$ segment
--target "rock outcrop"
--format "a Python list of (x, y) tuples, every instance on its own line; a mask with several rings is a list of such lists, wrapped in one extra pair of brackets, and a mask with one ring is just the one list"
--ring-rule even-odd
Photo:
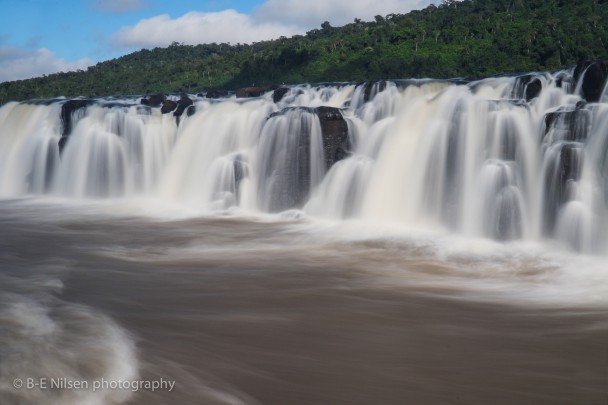
[(283, 98), (289, 91), (290, 89), (286, 87), (281, 87), (279, 88), (274, 90), (273, 95), (273, 102), (276, 103), (280, 102)]
[(158, 94), (154, 95), (151, 95), (146, 98), (142, 98), (141, 100), (141, 104), (144, 105), (152, 107), (159, 107), (166, 100), (166, 96), (163, 94)]
[(590, 102), (599, 102), (608, 77), (608, 60), (595, 60), (597, 61), (580, 63), (576, 67), (574, 73), (574, 77), (578, 83), (582, 79), (581, 87), (584, 99)]
[(220, 98), (225, 97), (229, 94), (226, 90), (215, 89), (211, 89), (207, 91), (205, 95), (206, 98), (216, 99)]
[(162, 104), (161, 111), (162, 114), (166, 114), (173, 111), (178, 107), (178, 103), (174, 102), (176, 101), (169, 100), (165, 100)]
[(236, 97), (239, 98), (244, 98), (259, 97), (263, 95), (267, 90), (268, 92), (268, 88), (262, 87), (255, 87), (251, 86), (253, 87), (247, 87), (238, 89), (236, 92)]
[(548, 146), (545, 155), (546, 163), (544, 185), (544, 207), (543, 211), (545, 227), (544, 231), (549, 235), (553, 234), (561, 208), (572, 198), (573, 185), (581, 179), (585, 155), (584, 148), (591, 130), (592, 118), (591, 112), (586, 106), (586, 102), (579, 102), (574, 109), (563, 109), (545, 114), (545, 138), (542, 143)]
[(348, 126), (339, 108), (325, 106), (321, 106), (316, 108), (302, 107), (289, 107), (271, 114), (269, 118), (283, 115), (289, 111), (304, 111), (314, 113), (319, 119), (322, 132), (324, 155), (326, 169), (330, 168), (338, 161), (343, 159), (349, 155), (350, 144), (348, 136)]
[(560, 110), (548, 113), (544, 116), (545, 128), (545, 136), (551, 132), (553, 141), (584, 142), (587, 138), (591, 129), (591, 111), (585, 108), (585, 104), (580, 102), (574, 110)]
[(383, 80), (382, 81), (370, 82), (365, 82), (359, 85), (364, 86), (363, 92), (364, 96), (363, 102), (367, 102), (371, 100), (379, 93), (385, 90), (387, 86), (387, 82)]
[(94, 100), (84, 99), (67, 100), (62, 106), (60, 115), (62, 124), (61, 137), (58, 143), (59, 148), (60, 152), (62, 152), (67, 142), (68, 138), (71, 133), (73, 126), (74, 112), (79, 111), (84, 112), (87, 106), (92, 105)]
[(529, 101), (539, 96), (542, 90), (542, 83), (539, 78), (534, 78), (528, 82), (525, 89), (525, 97), (526, 101)]
[(348, 134), (348, 126), (339, 108), (322, 106), (314, 109), (315, 114), (319, 117), (323, 136), (323, 145), (326, 168), (329, 169), (336, 162), (343, 159), (348, 156), (350, 148)]
[[(266, 208), (272, 211), (280, 211), (302, 206), (308, 198), (312, 186), (316, 185), (311, 178), (311, 126), (312, 122), (311, 115), (315, 115), (321, 128), (322, 145), (325, 167), (328, 171), (336, 162), (347, 156), (349, 147), (348, 126), (342, 115), (341, 110), (337, 108), (324, 106), (315, 108), (303, 107), (289, 107), (270, 115), (268, 131), (262, 134), (267, 138), (263, 141), (276, 150), (268, 155), (266, 172), (274, 174), (271, 181), (261, 185), (271, 197), (272, 204)], [(270, 120), (284, 115), (287, 119), (287, 123), (271, 123)]]
[(183, 94), (180, 99), (177, 103), (177, 107), (174, 112), (174, 116), (179, 117), (183, 114), (183, 113), (188, 107), (193, 105), (193, 102), (187, 95)]
[(511, 97), (515, 99), (524, 99), (528, 102), (535, 98), (539, 96), (541, 92), (543, 87), (542, 82), (538, 76), (531, 74), (526, 75), (518, 76), (515, 81), (515, 82)]

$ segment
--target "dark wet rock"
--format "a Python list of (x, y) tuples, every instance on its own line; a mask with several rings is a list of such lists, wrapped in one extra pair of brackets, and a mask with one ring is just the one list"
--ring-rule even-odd
[(343, 117), (340, 109), (332, 107), (288, 107), (269, 115), (269, 121), (275, 118), (283, 116), (287, 117), (289, 121), (289, 133), (273, 132), (265, 133), (267, 145), (289, 144), (288, 156), (279, 157), (276, 162), (269, 159), (266, 167), (262, 170), (273, 175), (268, 177), (271, 181), (262, 185), (273, 198), (268, 209), (275, 212), (302, 206), (308, 200), (310, 191), (314, 185), (311, 178), (311, 126), (314, 122), (311, 116), (317, 116), (321, 131), (324, 165), (327, 171), (338, 161), (348, 156), (348, 126)]
[(542, 83), (539, 78), (534, 78), (526, 84), (525, 91), (525, 97), (526, 101), (529, 101), (539, 96), (542, 90)]
[(573, 189), (581, 177), (586, 143), (591, 130), (592, 122), (592, 112), (588, 109), (587, 102), (579, 101), (574, 108), (562, 109), (548, 113), (544, 116), (545, 132), (543, 143), (545, 158), (544, 199), (543, 204), (544, 230), (547, 235), (552, 235), (557, 224), (559, 213), (563, 206), (569, 202), (572, 198)]
[(367, 102), (371, 100), (379, 93), (385, 90), (387, 86), (387, 82), (383, 80), (384, 81), (370, 82), (365, 82), (360, 85), (364, 87), (363, 93), (364, 95), (364, 102)]
[(563, 72), (558, 72), (555, 77), (555, 82), (556, 86), (560, 88), (564, 87), (564, 83), (566, 83), (570, 85), (573, 85), (575, 80), (572, 75), (568, 72), (566, 71), (561, 71)]
[(545, 233), (552, 234), (557, 224), (558, 215), (562, 206), (572, 199), (573, 184), (581, 179), (584, 156), (584, 147), (582, 143), (576, 142), (570, 142), (554, 145), (558, 149), (556, 154), (550, 154), (545, 176), (544, 210), (543, 210), (545, 221)]
[(220, 98), (225, 97), (229, 94), (226, 90), (215, 89), (211, 89), (206, 92), (205, 97), (207, 98), (216, 99)]
[(62, 130), (62, 135), (67, 136), (71, 133), (72, 127), (73, 117), (73, 113), (78, 110), (85, 108), (90, 105), (93, 104), (93, 100), (85, 99), (78, 99), (74, 100), (69, 100), (65, 102), (62, 106), (61, 112)]
[(246, 88), (241, 88), (236, 91), (236, 97), (238, 98), (242, 98), (259, 97), (263, 95), (268, 89), (269, 88), (261, 87), (244, 87)]
[(161, 113), (164, 114), (166, 114), (173, 111), (178, 107), (178, 103), (174, 102), (176, 101), (169, 100), (165, 100), (162, 105), (161, 109)]
[(290, 89), (286, 87), (281, 87), (279, 88), (274, 90), (273, 95), (273, 102), (276, 103), (280, 102), (283, 98), (289, 91)]
[(512, 92), (511, 97), (515, 99), (524, 99), (528, 102), (535, 98), (539, 96), (542, 90), (542, 82), (538, 76), (532, 74), (517, 76)]
[(33, 99), (25, 100), (21, 102), (22, 104), (35, 105), (44, 105), (48, 106), (59, 102), (63, 102), (65, 100), (63, 99), (54, 98), (52, 99)]
[(348, 134), (348, 125), (344, 119), (340, 109), (333, 107), (322, 106), (317, 108), (303, 107), (288, 107), (276, 112), (272, 113), (269, 118), (282, 115), (289, 111), (295, 111), (300, 110), (316, 114), (320, 122), (322, 132), (324, 155), (327, 170), (338, 161), (350, 155), (350, 144)]
[(583, 95), (583, 98), (589, 102), (599, 102), (608, 76), (608, 60), (595, 60), (597, 61), (579, 63), (576, 67), (574, 73), (574, 77), (577, 81), (577, 84), (582, 79), (581, 87)]
[(192, 105), (188, 107), (186, 111), (187, 116), (189, 117), (195, 114), (196, 111), (196, 107), (193, 105)]
[(81, 118), (78, 114), (83, 116), (87, 106), (92, 105), (94, 100), (86, 99), (67, 100), (62, 106), (60, 115), (62, 124), (62, 130), (61, 132), (62, 136), (58, 143), (60, 152), (62, 152), (72, 131), (74, 122)]
[(585, 141), (587, 138), (591, 129), (591, 123), (592, 119), (590, 110), (586, 109), (584, 102), (578, 102), (575, 110), (564, 110), (547, 113), (544, 118), (545, 124), (545, 137), (551, 132), (553, 141), (559, 140), (566, 141)]
[(268, 208), (273, 211), (280, 211), (296, 207), (301, 207), (308, 199), (312, 185), (311, 172), (311, 158), (310, 119), (304, 119), (304, 115), (317, 115), (321, 129), (322, 144), (325, 167), (328, 170), (338, 161), (343, 159), (349, 155), (349, 145), (348, 126), (339, 108), (321, 106), (316, 108), (304, 107), (289, 107), (272, 114), (269, 119), (284, 115), (289, 117), (293, 125), (291, 130), (301, 131), (301, 135), (297, 139), (297, 147), (293, 149), (288, 160), (281, 165), (276, 166), (271, 163), (269, 173), (278, 169), (281, 173), (272, 186), (272, 192), (275, 197), (272, 206)]
[(174, 112), (173, 115), (180, 118), (183, 113), (188, 107), (193, 105), (193, 101), (186, 95), (182, 95), (180, 99), (177, 103), (177, 107)]
[(323, 137), (323, 143), (325, 162), (328, 169), (338, 161), (343, 159), (349, 155), (348, 149), (350, 149), (348, 134), (348, 126), (339, 108), (322, 106), (314, 109), (320, 121)]
[(161, 106), (166, 99), (166, 96), (163, 94), (157, 94), (155, 95), (151, 95), (146, 98), (142, 98), (141, 103), (142, 105), (146, 105), (152, 107), (156, 107)]

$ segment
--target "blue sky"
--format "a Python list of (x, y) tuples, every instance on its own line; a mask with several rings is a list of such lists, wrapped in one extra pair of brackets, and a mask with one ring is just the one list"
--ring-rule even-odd
[(138, 49), (169, 45), (173, 41), (190, 44), (214, 42), (245, 43), (302, 33), (319, 26), (326, 19), (336, 27), (352, 21), (355, 17), (370, 20), (377, 14), (402, 13), (428, 6), (432, 0), (0, 0), (0, 82), (28, 78), (63, 71), (82, 69), (101, 61), (117, 57)]

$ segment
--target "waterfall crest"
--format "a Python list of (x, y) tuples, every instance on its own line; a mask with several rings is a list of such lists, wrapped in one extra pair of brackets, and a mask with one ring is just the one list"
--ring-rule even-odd
[(174, 97), (178, 105), (189, 97), (178, 116), (136, 98), (56, 100), (10, 103), (0, 108), (0, 198), (30, 195), (57, 195), (76, 198), (127, 198), (143, 196), (180, 202), (208, 212), (237, 208), (270, 213), (300, 208), (309, 215), (338, 220), (349, 219), (445, 229), (460, 233), (502, 240), (530, 240), (553, 239), (582, 252), (604, 252), (608, 246), (608, 108), (605, 82), (599, 87), (595, 101), (586, 99), (591, 85), (584, 83), (586, 69), (483, 79), (474, 82), (434, 80), (397, 80), (357, 84), (302, 85), (289, 87), (273, 98), (272, 91), (251, 100), (232, 97), (213, 101), (200, 96)]

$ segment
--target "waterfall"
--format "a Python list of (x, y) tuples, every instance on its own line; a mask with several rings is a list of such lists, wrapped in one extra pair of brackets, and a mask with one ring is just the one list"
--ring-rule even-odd
[[(483, 79), (478, 81), (410, 80), (291, 86), (273, 99), (272, 91), (258, 98), (244, 99), (231, 96), (216, 101), (189, 94), (194, 106), (173, 115), (136, 97), (12, 102), (0, 107), (0, 198), (30, 195), (58, 195), (71, 198), (129, 198), (142, 196), (180, 203), (211, 213), (229, 209), (270, 212), (298, 209), (309, 215), (336, 220), (350, 219), (435, 229), (500, 240), (552, 240), (583, 252), (604, 252), (608, 244), (608, 109), (605, 83), (596, 91), (584, 80), (588, 71), (597, 72), (592, 65), (579, 69)], [(585, 100), (585, 94), (599, 95), (597, 100)], [(169, 96), (180, 103), (185, 97)]]

